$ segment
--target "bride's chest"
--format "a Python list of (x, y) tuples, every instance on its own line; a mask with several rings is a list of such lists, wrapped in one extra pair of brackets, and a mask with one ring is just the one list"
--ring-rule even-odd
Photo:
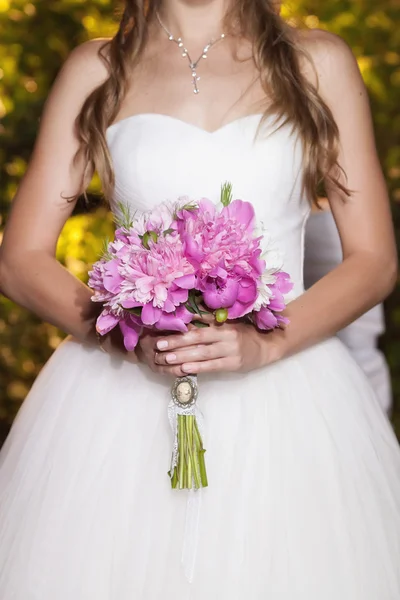
[(252, 115), (235, 120), (211, 133), (177, 119), (157, 114), (142, 114), (126, 118), (108, 129), (107, 138), (113, 162), (116, 182), (115, 197), (117, 201), (129, 202), (135, 210), (147, 210), (165, 200), (187, 195), (193, 198), (207, 197), (214, 201), (218, 200), (221, 186), (226, 180), (233, 184), (233, 195), (252, 202), (260, 217), (281, 214), (293, 203), (299, 208), (303, 203), (301, 192), (302, 153), (301, 145), (291, 133), (290, 127), (285, 126), (274, 131), (268, 124), (256, 135), (262, 115)]

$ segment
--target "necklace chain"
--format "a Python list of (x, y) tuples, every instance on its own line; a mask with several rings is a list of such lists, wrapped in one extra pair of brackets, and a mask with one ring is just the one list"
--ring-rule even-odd
[(225, 38), (225, 34), (223, 32), (217, 39), (212, 39), (206, 44), (197, 60), (193, 61), (186, 47), (185, 47), (181, 37), (175, 38), (162, 21), (157, 10), (156, 15), (157, 19), (161, 27), (167, 35), (169, 40), (177, 44), (181, 52), (182, 57), (187, 58), (189, 67), (191, 71), (193, 90), (195, 94), (199, 94), (198, 82), (200, 78), (197, 74), (197, 67), (201, 60), (207, 58), (207, 55), (210, 48), (220, 41)]

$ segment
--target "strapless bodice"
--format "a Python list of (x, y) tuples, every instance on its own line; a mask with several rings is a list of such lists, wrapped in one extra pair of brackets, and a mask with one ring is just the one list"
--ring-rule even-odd
[(262, 115), (252, 115), (238, 119), (211, 133), (175, 118), (156, 114), (142, 114), (125, 118), (107, 129), (107, 139), (114, 166), (116, 183), (114, 197), (114, 207), (119, 202), (129, 203), (135, 212), (149, 210), (160, 202), (186, 196), (196, 199), (206, 197), (217, 203), (221, 186), (226, 180), (233, 184), (233, 196), (251, 202), (255, 208), (258, 217), (271, 233), (284, 256), (284, 267), (294, 282), (293, 297), (303, 292), (304, 227), (310, 211), (309, 203), (302, 193), (301, 179), (303, 154), (300, 142), (288, 124), (278, 128), (272, 124), (272, 120), (264, 122), (257, 135)]

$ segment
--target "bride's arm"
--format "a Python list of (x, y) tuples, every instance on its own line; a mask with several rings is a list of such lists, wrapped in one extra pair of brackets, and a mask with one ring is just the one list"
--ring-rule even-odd
[[(223, 370), (250, 370), (291, 355), (333, 335), (385, 298), (392, 290), (397, 278), (397, 265), (395, 241), (387, 190), (376, 151), (368, 97), (356, 61), (347, 45), (339, 38), (325, 32), (309, 32), (307, 43), (318, 72), (320, 93), (332, 111), (340, 132), (340, 150), (339, 161), (348, 179), (342, 181), (354, 193), (347, 199), (335, 189), (329, 189), (329, 200), (342, 242), (344, 261), (302, 295), (290, 303), (287, 309), (290, 325), (284, 330), (277, 330), (267, 335), (257, 332), (251, 327), (239, 325), (228, 325), (218, 328), (203, 329), (160, 341), (157, 364), (181, 364), (184, 371), (192, 373)], [(186, 345), (191, 346), (196, 343), (210, 345), (197, 349), (179, 349)]]
[(350, 50), (342, 40), (325, 32), (314, 32), (310, 40), (310, 48), (318, 73), (320, 93), (332, 111), (340, 132), (340, 147), (339, 162), (348, 178), (342, 182), (355, 192), (347, 199), (335, 189), (328, 189), (328, 197), (341, 239), (344, 259), (342, 263), (289, 305), (287, 313), (292, 322), (286, 331), (276, 332), (276, 338), (280, 338), (280, 348), (284, 357), (334, 334), (385, 298), (392, 290), (397, 278), (397, 264), (395, 240), (386, 186), (376, 150), (368, 97), (356, 62)]
[(6, 296), (37, 314), (42, 319), (83, 340), (89, 336), (93, 328), (94, 315), (90, 290), (59, 264), (55, 257), (56, 244), (63, 226), (73, 210), (75, 203), (65, 199), (76, 195), (80, 188), (84, 168), (83, 164), (72, 164), (78, 145), (74, 129), (75, 120), (85, 99), (107, 76), (106, 69), (97, 55), (97, 50), (105, 41), (96, 40), (82, 45), (71, 54), (60, 73), (46, 104), (40, 127), (40, 131), (28, 169), (15, 197), (0, 251), (0, 290)]

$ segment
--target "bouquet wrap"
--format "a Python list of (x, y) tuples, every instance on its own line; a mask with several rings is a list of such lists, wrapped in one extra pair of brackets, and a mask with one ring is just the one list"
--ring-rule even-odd
[(197, 404), (198, 389), (196, 376), (184, 376), (176, 379), (171, 391), (172, 398), (168, 408), (168, 414), (174, 438), (170, 472), (171, 484), (173, 489), (197, 489), (208, 486), (204, 455), (205, 451), (203, 443), (204, 430), (202, 416)]

